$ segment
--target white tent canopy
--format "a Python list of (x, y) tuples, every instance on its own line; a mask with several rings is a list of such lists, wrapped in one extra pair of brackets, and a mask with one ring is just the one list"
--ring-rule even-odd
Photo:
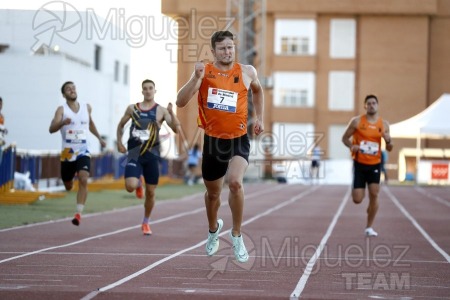
[(413, 138), (417, 139), (424, 138), (436, 138), (441, 139), (450, 137), (450, 94), (444, 94), (431, 105), (418, 114), (406, 120), (390, 125), (390, 135), (394, 138)]

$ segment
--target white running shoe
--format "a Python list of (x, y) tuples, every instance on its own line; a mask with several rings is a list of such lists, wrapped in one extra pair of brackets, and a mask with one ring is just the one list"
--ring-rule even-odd
[(219, 247), (219, 234), (223, 226), (223, 221), (222, 219), (218, 219), (217, 223), (218, 225), (218, 227), (215, 233), (213, 233), (209, 232), (206, 244), (206, 252), (208, 256), (212, 256), (213, 255), (218, 251)]
[(243, 238), (241, 233), (241, 235), (237, 237), (233, 236), (231, 231), (230, 230), (230, 235), (232, 242), (233, 246), (232, 246), (236, 260), (242, 263), (247, 262), (249, 258), (249, 256), (245, 246), (244, 243)]
[(365, 229), (365, 235), (370, 237), (371, 236), (376, 236), (379, 234), (371, 227), (369, 227)]

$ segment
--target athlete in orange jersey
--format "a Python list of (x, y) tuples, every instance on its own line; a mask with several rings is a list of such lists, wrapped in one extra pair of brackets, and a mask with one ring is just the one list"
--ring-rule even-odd
[(206, 244), (206, 251), (209, 256), (216, 253), (219, 247), (219, 233), (223, 226), (223, 221), (217, 217), (220, 204), (220, 197), (225, 175), (228, 171), (228, 180), (230, 192), (228, 201), (231, 209), (233, 222), (231, 237), (236, 260), (240, 262), (246, 262), (249, 257), (242, 238), (241, 229), (244, 199), (243, 182), (244, 173), (247, 168), (250, 145), (247, 133), (247, 92), (250, 88), (253, 95), (252, 99), (256, 114), (256, 118), (254, 122), (254, 132), (257, 136), (264, 130), (263, 123), (263, 112), (264, 100), (263, 91), (254, 67), (250, 65), (243, 65), (235, 62), (235, 47), (232, 33), (228, 31), (217, 31), (211, 37), (211, 50), (215, 59), (212, 64), (196, 63), (191, 79), (179, 90), (176, 103), (178, 107), (185, 107), (198, 91), (199, 117), (199, 126), (205, 129), (202, 166), (202, 174), (206, 188), (205, 203), (209, 227), (209, 232)]
[(391, 151), (393, 146), (389, 132), (389, 125), (387, 121), (378, 116), (378, 98), (374, 95), (368, 95), (365, 99), (365, 104), (366, 114), (352, 118), (342, 138), (343, 143), (350, 148), (354, 162), (354, 171), (352, 195), (353, 201), (357, 204), (361, 203), (365, 196), (365, 188), (367, 183), (369, 194), (369, 205), (367, 210), (368, 216), (365, 232), (366, 236), (378, 236), (372, 227), (373, 222), (378, 209), (378, 199), (381, 168), (381, 137), (386, 141), (386, 150)]

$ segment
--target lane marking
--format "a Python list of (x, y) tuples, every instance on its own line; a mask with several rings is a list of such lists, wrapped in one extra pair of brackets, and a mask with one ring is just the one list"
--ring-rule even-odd
[[(14, 230), (32, 227), (43, 225), (65, 222), (71, 220), (73, 217), (66, 218), (35, 223), (8, 228), (0, 229), (0, 233)], [(83, 218), (88, 218), (97, 216), (102, 215), (106, 215), (131, 210), (139, 208), (140, 210), (143, 204), (133, 205), (134, 206), (125, 207), (108, 211), (93, 213), (83, 215)], [(204, 193), (197, 193), (192, 195), (191, 195), (177, 199), (170, 199), (166, 200), (158, 201), (158, 206), (168, 203), (169, 204), (174, 201), (187, 201), (192, 199), (190, 198), (201, 197)]]
[[(140, 228), (141, 225), (136, 225), (134, 226), (128, 227), (118, 230), (98, 235), (90, 237), (76, 241), (61, 245), (45, 248), (38, 250), (30, 252), (25, 253), (21, 255), (16, 256), (1, 260), (0, 259), (0, 264), (20, 258), (40, 253), (51, 250), (67, 247), (83, 243), (92, 240), (112, 235), (124, 232), (135, 229)], [(168, 217), (152, 222), (152, 224), (160, 223), (188, 215), (197, 213), (204, 210), (206, 208), (201, 208), (190, 211), (178, 214)]]
[(446, 207), (450, 207), (450, 202), (446, 201), (446, 200), (441, 198), (441, 197), (433, 195), (428, 195), (426, 191), (423, 188), (419, 187), (414, 187), (416, 191), (420, 192), (420, 193), (428, 198), (432, 199), (442, 204), (448, 206)]
[(448, 261), (446, 262), (450, 262), (450, 255), (445, 252), (431, 237), (419, 224), (414, 218), (404, 207), (398, 200), (391, 192), (389, 188), (385, 187), (385, 191), (388, 195), (391, 200), (399, 209), (410, 221), (423, 236), (433, 247), (437, 251)]
[[(171, 255), (153, 263), (144, 268), (117, 281), (106, 286), (99, 288), (95, 291), (91, 292), (87, 295), (80, 299), (82, 300), (90, 300), (94, 298), (99, 294), (114, 288), (133, 279), (162, 264), (187, 252), (206, 244), (206, 240), (204, 240), (192, 246), (179, 251)], [(264, 216), (279, 209), (292, 203), (317, 190), (318, 186), (313, 188), (310, 188), (295, 196), (285, 201), (266, 211), (255, 216), (247, 221), (241, 224), (244, 225), (251, 223)], [(227, 234), (231, 229), (221, 233), (219, 236)]]
[[(27, 252), (23, 254), (12, 257), (6, 259), (0, 260), (0, 264), (20, 258), (32, 255), (37, 254), (51, 250), (67, 247), (83, 243), (92, 240), (124, 232), (135, 229), (140, 228), (141, 224), (133, 226), (124, 228), (114, 231), (90, 237), (76, 241), (61, 245), (45, 248), (31, 252)], [(183, 217), (189, 215), (198, 213), (206, 209), (202, 207), (190, 211), (177, 214), (151, 222), (150, 224), (155, 224), (164, 222)], [(282, 188), (282, 186), (275, 188), (270, 188), (251, 193), (245, 197), (250, 198), (255, 197), (262, 194), (266, 194), (269, 190), (274, 192)]]
[(348, 189), (343, 199), (326, 232), (321, 241), (314, 254), (309, 261), (304, 271), (293, 292), (291, 293), (290, 298), (291, 300), (295, 299), (299, 299), (300, 296), (304, 288), (316, 262), (319, 258), (336, 224), (338, 219), (340, 216), (350, 196), (350, 189)]

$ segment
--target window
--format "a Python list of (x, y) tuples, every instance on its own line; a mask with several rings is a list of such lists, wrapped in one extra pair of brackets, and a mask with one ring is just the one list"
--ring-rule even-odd
[(356, 31), (356, 21), (353, 19), (332, 19), (330, 25), (330, 57), (338, 59), (348, 59), (355, 58)]
[(308, 106), (308, 103), (307, 90), (291, 89), (280, 89), (280, 93), (282, 100), (282, 106), (292, 106), (303, 107)]
[(279, 19), (275, 21), (275, 37), (274, 50), (276, 55), (315, 55), (316, 49), (316, 20), (288, 19)]
[(274, 105), (284, 107), (314, 107), (315, 87), (315, 74), (312, 72), (276, 72), (274, 75)]
[(101, 69), (101, 63), (102, 53), (102, 49), (99, 45), (95, 45), (94, 63), (94, 69), (98, 71), (102, 70)]
[(328, 105), (330, 110), (350, 110), (350, 111), (354, 109), (354, 102), (355, 76), (353, 71), (331, 71), (329, 74), (329, 82)]
[(289, 37), (284, 36), (281, 41), (281, 45), (282, 49), (280, 54), (287, 55), (308, 55), (310, 46), (309, 43), (309, 38)]
[(128, 65), (125, 65), (124, 67), (123, 82), (124, 85), (128, 85), (129, 79), (128, 80), (129, 73), (129, 69)]

